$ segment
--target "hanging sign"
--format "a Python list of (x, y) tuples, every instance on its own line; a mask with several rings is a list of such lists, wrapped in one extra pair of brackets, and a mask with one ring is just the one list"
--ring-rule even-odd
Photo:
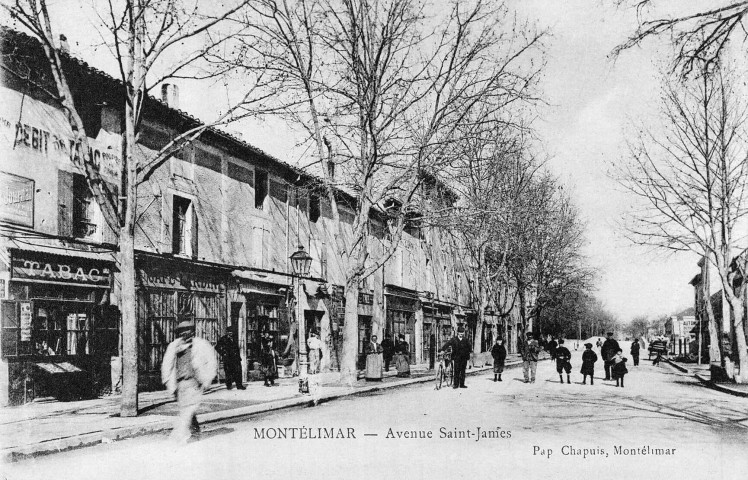
[(26, 178), (3, 172), (0, 172), (0, 220), (24, 226), (33, 227), (34, 215), (34, 181)]
[(31, 302), (20, 302), (20, 319), (21, 341), (31, 341), (32, 325), (32, 307)]

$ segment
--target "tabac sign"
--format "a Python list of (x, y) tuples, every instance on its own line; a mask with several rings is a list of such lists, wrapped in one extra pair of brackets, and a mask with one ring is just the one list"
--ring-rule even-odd
[(29, 252), (19, 252), (19, 255), (13, 255), (11, 261), (11, 280), (18, 281), (64, 284), (104, 288), (110, 288), (111, 269), (105, 263), (88, 259), (48, 255), (36, 255)]
[(10, 174), (4, 172), (0, 172), (0, 221), (4, 221), (33, 228), (34, 216), (34, 181), (26, 178)]

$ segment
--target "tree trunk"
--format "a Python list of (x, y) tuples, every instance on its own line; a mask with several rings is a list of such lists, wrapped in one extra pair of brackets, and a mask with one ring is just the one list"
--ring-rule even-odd
[(709, 336), (709, 346), (710, 378), (715, 381), (726, 377), (722, 366), (719, 336), (719, 330), (717, 326), (711, 301), (709, 276), (708, 259), (705, 258), (702, 266), (702, 296), (704, 303), (704, 308), (707, 316)]
[(122, 317), (122, 382), (121, 416), (126, 417), (137, 416), (138, 412), (138, 344), (135, 287), (134, 238), (126, 226), (120, 230), (119, 275), (121, 285), (120, 306)]
[(343, 331), (343, 346), (340, 361), (340, 382), (352, 386), (357, 380), (358, 371), (357, 368), (358, 344), (358, 293), (359, 281), (357, 276), (352, 277), (347, 280), (345, 288), (345, 321)]

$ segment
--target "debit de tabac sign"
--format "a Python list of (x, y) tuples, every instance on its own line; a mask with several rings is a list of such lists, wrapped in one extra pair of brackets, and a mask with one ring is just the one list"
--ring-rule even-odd
[(10, 174), (4, 172), (0, 172), (0, 221), (31, 227), (33, 228), (34, 216), (34, 181), (26, 178)]
[(105, 262), (82, 258), (67, 257), (52, 255), (41, 255), (30, 252), (20, 252), (16, 255), (12, 255), (11, 264), (11, 280), (44, 283), (66, 284), (73, 285), (106, 288), (110, 287), (111, 270)]

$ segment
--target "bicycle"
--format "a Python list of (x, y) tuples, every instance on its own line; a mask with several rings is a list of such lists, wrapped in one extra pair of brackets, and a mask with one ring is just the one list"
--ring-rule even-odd
[(438, 364), (435, 375), (435, 384), (436, 390), (439, 390), (444, 382), (446, 381), (447, 386), (452, 386), (454, 374), (451, 358), (451, 353), (446, 352), (438, 354)]

